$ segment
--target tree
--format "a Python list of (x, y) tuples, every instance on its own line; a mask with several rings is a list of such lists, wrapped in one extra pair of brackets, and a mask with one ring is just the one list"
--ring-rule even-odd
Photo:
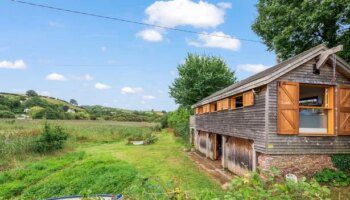
[(28, 90), (26, 93), (27, 96), (32, 97), (38, 96), (38, 94), (33, 90)]
[(182, 64), (177, 67), (179, 76), (180, 77), (176, 78), (170, 87), (170, 95), (176, 100), (174, 101), (184, 107), (188, 108), (195, 103), (204, 98), (219, 90), (224, 88), (232, 84), (236, 81), (235, 72), (230, 70), (227, 66), (225, 62), (220, 58), (215, 57), (211, 56), (201, 56), (192, 54), (188, 54), (184, 64)]
[(344, 44), (344, 50), (338, 54), (350, 63), (350, 5), (349, 0), (296, 0), (292, 1), (276, 0), (260, 0), (257, 5), (258, 12), (258, 16), (252, 26), (253, 30), (261, 37), (264, 43), (268, 46), (268, 50), (276, 52), (282, 59), (286, 59), (291, 56), (295, 55), (324, 42), (328, 47), (333, 47), (339, 44)]
[(74, 99), (71, 99), (70, 102), (70, 104), (77, 106), (78, 106), (78, 102)]

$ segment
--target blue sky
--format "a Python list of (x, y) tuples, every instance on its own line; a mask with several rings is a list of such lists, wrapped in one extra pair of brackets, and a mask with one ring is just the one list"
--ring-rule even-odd
[[(6, 0), (1, 0), (0, 5), (0, 23), (2, 27), (0, 34), (0, 91), (22, 93), (29, 89), (33, 89), (42, 94), (48, 95), (67, 100), (74, 98), (82, 105), (92, 105), (96, 104), (121, 108), (144, 110), (154, 109), (159, 110), (174, 110), (177, 106), (168, 94), (168, 87), (176, 76), (176, 66), (182, 63), (188, 53), (204, 54), (222, 57), (231, 69), (236, 71), (238, 78), (242, 79), (275, 64), (275, 58), (274, 54), (266, 50), (266, 46), (260, 43), (247, 42), (237, 39), (199, 35), (165, 30), (79, 15), (23, 5)], [(258, 36), (251, 30), (251, 25), (257, 15), (255, 7), (256, 1), (251, 0), (229, 1), (194, 1), (188, 0), (150, 1), (130, 0), (126, 1), (106, 0), (49, 0), (27, 0), (25, 1), (131, 20), (145, 22), (165, 26), (218, 35), (227, 35), (232, 37), (259, 40)]]

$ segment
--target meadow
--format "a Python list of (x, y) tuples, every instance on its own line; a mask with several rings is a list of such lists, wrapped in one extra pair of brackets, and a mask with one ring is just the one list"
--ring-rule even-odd
[[(44, 154), (37, 153), (33, 145), (43, 129), (45, 121), (41, 120), (0, 120), (0, 199), (41, 199), (52, 197), (71, 195), (85, 195), (103, 193), (122, 193), (130, 199), (155, 199), (186, 198), (201, 199), (212, 198), (223, 193), (219, 185), (211, 180), (207, 175), (201, 172), (187, 156), (183, 149), (183, 142), (165, 130), (160, 130), (158, 125), (153, 123), (97, 121), (49, 121), (50, 124), (59, 125), (69, 134), (64, 149)], [(136, 135), (152, 134), (159, 138), (156, 143), (149, 145), (137, 146), (127, 145), (127, 138)]]

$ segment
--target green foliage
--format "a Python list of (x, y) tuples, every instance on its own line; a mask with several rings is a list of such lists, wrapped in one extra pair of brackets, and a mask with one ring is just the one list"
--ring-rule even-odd
[(50, 152), (56, 150), (63, 149), (65, 141), (67, 140), (68, 136), (68, 134), (64, 131), (62, 127), (58, 126), (54, 127), (47, 123), (46, 123), (43, 130), (36, 143), (36, 151), (40, 153), (45, 153)]
[(321, 183), (325, 183), (329, 184), (333, 186), (348, 186), (350, 183), (350, 176), (343, 172), (338, 170), (329, 169), (325, 169), (321, 171), (316, 173), (314, 177), (317, 181)]
[(350, 23), (350, 5), (348, 0), (314, 0), (310, 1), (300, 0), (289, 1), (279, 0), (260, 0), (257, 5), (259, 15), (252, 26), (253, 30), (262, 38), (263, 42), (267, 45), (269, 50), (273, 50), (284, 59), (293, 56), (319, 44), (324, 43), (330, 47), (340, 44), (344, 44), (344, 51), (339, 53), (346, 61), (350, 62), (350, 31), (349, 27)]
[(159, 122), (163, 115), (164, 114), (159, 112), (135, 111), (127, 110), (112, 108), (100, 106), (83, 106), (84, 109), (91, 115), (91, 119), (94, 120), (101, 119), (105, 120), (122, 121), (146, 122)]
[(3, 111), (5, 110), (0, 110), (0, 118), (15, 118), (15, 114), (10, 111), (5, 111), (7, 110)]
[(177, 111), (169, 112), (168, 117), (168, 123), (169, 127), (174, 129), (174, 133), (178, 136), (182, 137), (185, 141), (188, 141), (189, 125), (189, 121), (190, 113), (186, 108), (182, 107), (181, 107), (176, 110)]
[(34, 119), (42, 119), (45, 115), (45, 109), (39, 106), (34, 106), (30, 108), (29, 111), (29, 115)]
[(74, 99), (71, 99), (70, 102), (70, 104), (77, 106), (78, 106), (78, 102)]
[(230, 70), (225, 62), (220, 58), (215, 57), (211, 56), (203, 56), (188, 54), (184, 64), (182, 64), (177, 67), (179, 75), (174, 81), (170, 87), (170, 95), (174, 98), (176, 103), (188, 108), (195, 103), (204, 98), (219, 90), (224, 88), (232, 84), (236, 81), (235, 73)]
[(242, 200), (259, 199), (273, 200), (276, 199), (297, 200), (320, 199), (328, 199), (330, 194), (330, 190), (326, 187), (321, 186), (315, 181), (307, 182), (305, 178), (298, 180), (298, 182), (294, 182), (290, 180), (286, 180), (284, 179), (280, 180), (279, 175), (275, 169), (271, 171), (263, 173), (264, 178), (261, 177), (261, 174), (253, 173), (248, 176), (244, 177), (238, 177), (233, 180), (230, 187), (229, 191), (225, 195), (225, 199), (238, 199)]
[(332, 155), (332, 157), (331, 158), (334, 165), (334, 166), (340, 170), (348, 172), (350, 172), (350, 154), (335, 154), (337, 155)]
[(27, 96), (32, 97), (38, 96), (38, 94), (33, 90), (28, 90), (26, 93)]

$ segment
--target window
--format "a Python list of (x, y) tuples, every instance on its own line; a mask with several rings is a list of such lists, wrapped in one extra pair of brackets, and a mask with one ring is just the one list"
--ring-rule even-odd
[(302, 84), (295, 82), (279, 82), (278, 87), (278, 115), (277, 117), (278, 125), (277, 129), (279, 134), (312, 134), (321, 135), (334, 134), (334, 129), (335, 125), (334, 120), (334, 87), (325, 85)]
[(239, 96), (235, 97), (235, 108), (242, 108), (243, 106), (243, 96)]
[(333, 117), (333, 109), (332, 107), (333, 103), (333, 99), (330, 98), (333, 97), (333, 90), (331, 87), (318, 85), (314, 85), (300, 84), (299, 91), (299, 133), (306, 133), (313, 134), (311, 133), (319, 134), (323, 134), (332, 133), (331, 121)]

